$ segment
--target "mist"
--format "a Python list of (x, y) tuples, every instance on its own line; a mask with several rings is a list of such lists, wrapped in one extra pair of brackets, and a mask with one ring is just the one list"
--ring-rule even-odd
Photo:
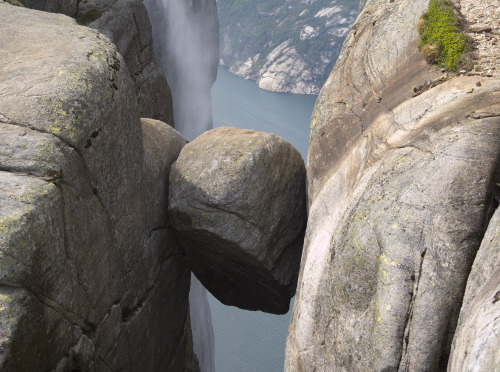
[(175, 127), (187, 140), (191, 141), (203, 132), (212, 128), (211, 87), (216, 78), (219, 55), (219, 37), (217, 12), (215, 0), (145, 0), (144, 2), (148, 10), (153, 28), (154, 49), (156, 57), (166, 74), (169, 85), (171, 89), (174, 106), (174, 117)]
[[(212, 128), (212, 115), (211, 88), (216, 78), (219, 58), (219, 30), (216, 0), (144, 0), (152, 24), (154, 52), (157, 60), (165, 72), (172, 95), (174, 112), (174, 126), (189, 142), (204, 132)], [(206, 288), (191, 274), (191, 287), (189, 296), (191, 324), (193, 336), (193, 348), (199, 360), (201, 372), (215, 372), (214, 351), (214, 336)]]

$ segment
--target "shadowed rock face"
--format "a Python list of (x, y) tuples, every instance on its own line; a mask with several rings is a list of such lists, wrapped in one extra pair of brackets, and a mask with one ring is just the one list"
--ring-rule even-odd
[(174, 126), (171, 92), (162, 68), (156, 61), (153, 50), (152, 28), (145, 5), (139, 0), (120, 0), (116, 1), (98, 0), (80, 2), (79, 8), (80, 12), (92, 9), (98, 9), (102, 11), (102, 15), (88, 26), (98, 30), (110, 38), (113, 43), (117, 46), (118, 52), (122, 55), (129, 70), (130, 75), (135, 85), (135, 91), (141, 117), (157, 119)]
[(500, 209), (497, 209), (490, 223), (475, 260), (469, 277), (458, 324), (452, 347), (448, 371), (469, 371), (479, 367), (483, 371), (495, 371), (500, 370), (500, 360), (499, 356), (500, 344), (500, 226)]
[(295, 294), (296, 281), (306, 220), (305, 199), (305, 168), (300, 154), (290, 144), (274, 134), (231, 128), (218, 128), (204, 134), (186, 146), (172, 169), (170, 180), (169, 213), (173, 225), (186, 252), (193, 272), (208, 290), (223, 303), (251, 310), (260, 310), (273, 313), (284, 313), (288, 310), (290, 298)]
[(95, 30), (77, 25), (74, 20), (65, 16), (16, 7), (0, 2), (0, 59), (0, 239), (0, 367), (1, 371), (82, 370), (98, 371), (179, 370), (184, 366), (186, 351), (184, 329), (187, 315), (190, 271), (171, 229), (166, 212), (168, 172), (185, 142), (180, 135), (164, 123), (139, 119), (134, 86), (125, 62), (109, 39)]
[(308, 179), (309, 215), (295, 305), (287, 343), (285, 371), (429, 371), (446, 369), (451, 344), (469, 272), (493, 209), (493, 190), (498, 179), (497, 168), (500, 134), (500, 81), (493, 79), (464, 76), (451, 79), (417, 96), (413, 96), (413, 87), (441, 75), (440, 71), (426, 64), (417, 49), (418, 37), (415, 27), (417, 20), (427, 8), (428, 1), (368, 1), (346, 40), (339, 60), (318, 98), (311, 122), (311, 144), (308, 156)]

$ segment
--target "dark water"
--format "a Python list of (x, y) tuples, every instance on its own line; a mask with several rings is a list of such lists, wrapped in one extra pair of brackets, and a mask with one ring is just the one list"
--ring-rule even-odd
[[(294, 145), (305, 159), (307, 154), (309, 122), (316, 97), (312, 96), (272, 93), (259, 89), (255, 83), (232, 75), (225, 68), (219, 67), (217, 80), (212, 89), (214, 127), (227, 126), (271, 132), (276, 133)], [(291, 312), (281, 316), (243, 310), (223, 305), (209, 293), (209, 299), (215, 338), (215, 363), (217, 372), (283, 372), (286, 338)]]

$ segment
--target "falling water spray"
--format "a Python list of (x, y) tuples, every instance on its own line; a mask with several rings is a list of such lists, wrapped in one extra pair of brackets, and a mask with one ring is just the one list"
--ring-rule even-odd
[[(203, 132), (212, 128), (211, 89), (216, 77), (219, 58), (219, 36), (216, 0), (144, 0), (152, 24), (155, 55), (167, 76), (173, 99), (175, 128), (190, 142)], [(214, 353), (214, 338), (206, 289), (192, 274), (189, 300), (194, 350), (199, 360), (201, 372), (215, 372)]]
[(188, 140), (192, 140), (205, 131), (212, 128), (211, 89), (216, 77), (219, 58), (219, 38), (216, 0), (145, 0), (153, 27), (154, 48), (156, 56), (166, 73), (168, 82), (173, 95), (175, 128)]

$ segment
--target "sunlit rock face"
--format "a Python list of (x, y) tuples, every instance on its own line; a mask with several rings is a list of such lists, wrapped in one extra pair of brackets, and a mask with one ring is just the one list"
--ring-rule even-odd
[(299, 152), (287, 142), (274, 134), (231, 128), (218, 128), (204, 134), (188, 144), (173, 167), (170, 179), (169, 214), (194, 273), (207, 289), (223, 303), (251, 310), (260, 310), (273, 313), (286, 313), (295, 290), (306, 219), (305, 198), (305, 167)]
[[(493, 193), (498, 182), (497, 162), (500, 154), (500, 117), (499, 113), (500, 83), (496, 78), (465, 76), (454, 77), (417, 96), (413, 88), (444, 75), (439, 68), (429, 66), (419, 52), (416, 23), (428, 6), (428, 1), (372, 1), (368, 0), (347, 38), (337, 64), (319, 96), (312, 116), (308, 169), (309, 216), (295, 304), (287, 342), (285, 371), (420, 371), (445, 370), (469, 272), (495, 205)], [(461, 324), (476, 324), (475, 315), (491, 311), (493, 287), (489, 287), (488, 295), (478, 297), (478, 307), (469, 306)], [(456, 350), (466, 347), (463, 340), (477, 336), (461, 332), (461, 342), (456, 342)], [(484, 335), (478, 335), (469, 350), (476, 350)]]
[(118, 52), (122, 55), (127, 65), (130, 76), (134, 82), (136, 95), (139, 108), (140, 116), (161, 120), (173, 126), (172, 98), (165, 74), (153, 55), (153, 43), (151, 26), (146, 8), (141, 0), (46, 0), (21, 0), (20, 2), (26, 7), (48, 12), (65, 14), (76, 19), (79, 23), (97, 30), (106, 35), (117, 47)]

